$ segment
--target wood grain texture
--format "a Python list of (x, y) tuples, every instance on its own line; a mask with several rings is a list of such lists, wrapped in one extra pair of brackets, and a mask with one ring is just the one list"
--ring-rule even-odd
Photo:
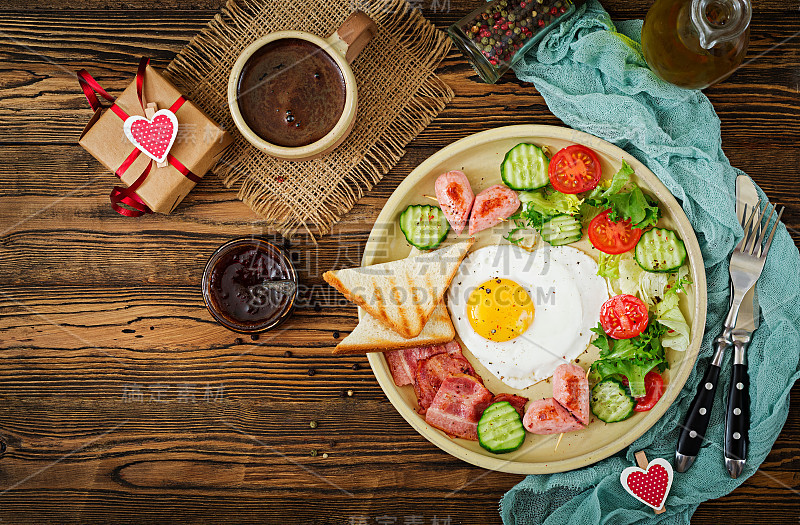
[[(198, 285), (205, 260), (220, 243), (237, 236), (269, 234), (269, 228), (214, 177), (203, 180), (172, 215), (125, 219), (112, 212), (107, 199), (115, 180), (75, 143), (90, 113), (72, 73), (85, 66), (113, 93), (129, 83), (141, 53), (162, 68), (216, 13), (221, 0), (92, 0), (68, 2), (4, 0), (0, 5), (0, 334), (0, 441), (0, 523), (219, 523), (332, 524), (365, 523), (485, 525), (498, 523), (497, 502), (522, 477), (477, 469), (446, 455), (421, 438), (395, 411), (375, 381), (364, 356), (333, 357), (329, 350), (356, 325), (356, 309), (345, 304), (320, 280), (323, 270), (358, 264), (371, 226), (389, 195), (416, 165), (442, 147), (469, 134), (502, 125), (522, 123), (560, 124), (533, 87), (508, 76), (494, 86), (482, 84), (454, 51), (442, 62), (440, 73), (457, 97), (410, 145), (398, 165), (318, 244), (299, 236), (288, 245), (305, 287), (296, 313), (281, 329), (254, 340), (227, 332), (214, 323), (203, 304)], [(750, 173), (773, 200), (787, 205), (785, 221), (800, 244), (800, 147), (800, 14), (795, 5), (769, 0), (755, 8), (748, 63), (724, 83), (706, 91), (721, 117), (724, 149), (734, 165)], [(700, 505), (692, 523), (796, 523), (800, 506), (800, 388), (793, 389), (788, 422), (762, 468), (729, 496)], [(421, 3), (425, 15), (443, 28), (476, 6), (475, 0)], [(617, 19), (643, 18), (650, 0), (609, 0), (605, 5)]]

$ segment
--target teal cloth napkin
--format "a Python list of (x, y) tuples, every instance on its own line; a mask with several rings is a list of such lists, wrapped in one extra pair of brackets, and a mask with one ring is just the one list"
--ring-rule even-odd
[(681, 393), (662, 419), (625, 451), (586, 468), (558, 474), (529, 476), (506, 494), (500, 502), (500, 512), (505, 525), (519, 524), (610, 523), (687, 523), (701, 502), (728, 494), (756, 471), (771, 449), (787, 418), (789, 391), (799, 376), (800, 336), (800, 255), (785, 227), (780, 224), (757, 289), (764, 318), (748, 350), (752, 410), (749, 452), (745, 471), (736, 481), (730, 478), (723, 464), (724, 403), (730, 377), (731, 355), (726, 356), (705, 447), (687, 473), (676, 472), (665, 513), (658, 515), (625, 492), (618, 480), (622, 469), (635, 464), (633, 453), (644, 448), (649, 459), (663, 457), (673, 464), (678, 431), (711, 355), (712, 339), (720, 332), (729, 297), (728, 258), (743, 233), (735, 217), (735, 178), (742, 172), (732, 167), (721, 149), (720, 122), (709, 100), (699, 91), (681, 89), (661, 81), (647, 68), (640, 46), (641, 21), (614, 23), (596, 0), (589, 0), (577, 13), (552, 32), (514, 68), (517, 78), (534, 84), (554, 114), (568, 126), (593, 134), (622, 147), (650, 168), (677, 198), (698, 235), (708, 279), (708, 314), (703, 344), (697, 364)]

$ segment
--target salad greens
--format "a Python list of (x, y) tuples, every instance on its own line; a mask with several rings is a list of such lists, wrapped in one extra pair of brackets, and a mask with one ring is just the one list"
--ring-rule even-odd
[(679, 307), (680, 293), (686, 293), (685, 286), (692, 283), (688, 276), (688, 268), (683, 266), (674, 274), (673, 279), (669, 280), (661, 294), (661, 300), (655, 304), (655, 312), (660, 323), (669, 329), (662, 339), (662, 345), (680, 351), (684, 351), (688, 348), (690, 341), (690, 328), (684, 316)]
[(508, 233), (503, 238), (509, 242), (516, 245), (521, 246), (524, 239), (525, 238), (517, 233), (524, 231), (528, 228), (526, 219), (522, 217), (522, 212), (517, 212), (508, 219), (514, 223), (514, 227), (510, 229)]
[(620, 275), (619, 267), (621, 259), (621, 255), (610, 255), (603, 252), (600, 252), (598, 263), (598, 275), (607, 279), (619, 279)]
[(520, 231), (531, 228), (541, 232), (544, 224), (553, 217), (560, 215), (569, 215), (573, 216), (579, 214), (583, 200), (574, 195), (561, 193), (548, 186), (538, 190), (520, 192), (519, 197), (522, 204), (521, 211), (509, 218), (514, 223), (514, 227), (504, 238), (511, 243), (519, 245), (523, 241), (523, 237), (517, 235)]
[(660, 213), (657, 203), (654, 199), (643, 193), (641, 189), (631, 180), (634, 170), (623, 160), (621, 169), (615, 174), (607, 188), (603, 188), (599, 186), (588, 195), (585, 200), (586, 205), (601, 209), (612, 209), (609, 218), (613, 221), (621, 221), (630, 220), (632, 227), (643, 229), (653, 226), (657, 223)]
[(655, 319), (651, 319), (645, 331), (641, 334), (633, 338), (616, 340), (607, 336), (600, 323), (591, 330), (599, 336), (592, 343), (601, 350), (599, 358), (591, 365), (590, 378), (596, 383), (610, 377), (623, 376), (628, 380), (630, 392), (633, 397), (642, 397), (646, 394), (644, 378), (647, 373), (657, 367), (662, 371), (667, 367), (667, 363), (662, 342), (662, 336), (667, 332), (667, 328)]
[(613, 293), (637, 296), (643, 300), (660, 324), (668, 329), (662, 338), (662, 346), (678, 351), (684, 351), (688, 348), (690, 340), (690, 330), (689, 325), (679, 307), (680, 293), (686, 293), (686, 287), (692, 283), (688, 276), (688, 268), (685, 264), (675, 273), (659, 273), (647, 272), (641, 268), (627, 252), (618, 256), (600, 256), (598, 274), (606, 278)]
[(656, 315), (659, 322), (668, 329), (662, 338), (662, 345), (669, 348), (679, 351), (684, 351), (688, 348), (690, 341), (690, 331), (689, 326), (679, 307), (679, 297), (677, 293), (670, 293), (668, 292), (666, 296), (656, 307)]
[(618, 278), (607, 278), (609, 282), (610, 287), (615, 294), (625, 294), (637, 296), (640, 295), (639, 290), (640, 289), (639, 280), (644, 272), (632, 256), (629, 252), (618, 256), (620, 258), (617, 264)]
[(580, 207), (584, 200), (577, 197), (577, 195), (560, 193), (551, 188), (546, 188), (540, 190), (521, 192), (519, 196), (521, 203), (529, 203), (526, 208), (532, 207), (534, 211), (544, 216), (552, 216), (562, 214), (574, 215), (580, 212)]

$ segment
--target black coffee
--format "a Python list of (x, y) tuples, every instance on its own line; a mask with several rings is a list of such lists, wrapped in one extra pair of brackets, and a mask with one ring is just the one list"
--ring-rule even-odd
[(296, 147), (313, 143), (322, 138), (335, 127), (343, 112), (346, 98), (345, 79), (335, 60), (319, 46), (302, 39), (282, 39), (268, 43), (249, 58), (240, 74), (237, 93), (239, 109), (247, 126), (266, 141), (279, 146)]

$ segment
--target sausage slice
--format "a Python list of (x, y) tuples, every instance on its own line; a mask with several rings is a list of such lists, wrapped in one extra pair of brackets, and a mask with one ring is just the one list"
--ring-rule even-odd
[(494, 226), (498, 224), (515, 213), (520, 205), (520, 201), (516, 192), (503, 185), (494, 185), (480, 192), (475, 198), (472, 211), (469, 222), (469, 234), (472, 235), (478, 232)]
[(458, 236), (467, 225), (469, 214), (472, 208), (475, 197), (470, 185), (469, 181), (464, 173), (456, 170), (445, 173), (439, 176), (435, 183), (435, 191), (436, 197), (445, 216)]

